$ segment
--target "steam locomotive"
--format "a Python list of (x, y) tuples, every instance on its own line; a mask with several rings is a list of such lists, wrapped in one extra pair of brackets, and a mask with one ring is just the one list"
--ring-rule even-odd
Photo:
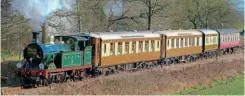
[(184, 62), (192, 62), (198, 59), (216, 56), (221, 53), (225, 54), (234, 53), (240, 44), (239, 31), (235, 29), (219, 29), (215, 30), (207, 29), (202, 29), (198, 30), (176, 30), (154, 31), (125, 32), (102, 32), (80, 33), (56, 36), (51, 37), (53, 41), (49, 44), (41, 44), (38, 37), (39, 33), (33, 32), (33, 42), (24, 49), (24, 59), (22, 62), (18, 63), (15, 72), (21, 78), (23, 85), (33, 86), (46, 85), (53, 83), (62, 82), (69, 80), (81, 80), (87, 76), (95, 76), (97, 75), (114, 73), (116, 71), (132, 70), (142, 68), (147, 68), (164, 64), (172, 64)]
[(84, 69), (89, 69), (92, 67), (91, 64), (91, 51), (92, 47), (88, 36), (84, 35), (74, 36), (61, 36), (51, 37), (53, 38), (57, 41), (59, 41), (54, 44), (42, 44), (40, 43), (38, 38), (39, 33), (35, 32), (33, 32), (33, 43), (29, 44), (24, 50), (24, 59), (21, 63), (17, 63), (17, 68), (15, 71), (18, 76), (22, 77), (21, 79), (23, 84), (28, 86), (31, 84), (44, 84), (46, 85), (51, 83), (51, 82), (64, 81), (69, 77), (74, 76), (71, 78), (81, 79), (82, 77), (81, 73), (85, 71)]

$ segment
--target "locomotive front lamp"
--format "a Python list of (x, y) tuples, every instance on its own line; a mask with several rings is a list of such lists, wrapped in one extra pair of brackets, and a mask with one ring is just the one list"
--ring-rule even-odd
[(17, 69), (18, 68), (21, 68), (22, 67), (22, 63), (20, 62), (16, 64)]
[(45, 64), (41, 63), (40, 62), (39, 67), (41, 70), (44, 69), (44, 65)]

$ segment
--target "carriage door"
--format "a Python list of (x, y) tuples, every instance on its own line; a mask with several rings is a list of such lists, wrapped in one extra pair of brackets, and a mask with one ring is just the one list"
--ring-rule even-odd
[(92, 38), (92, 65), (98, 66), (100, 59), (100, 39), (96, 38)]
[(160, 41), (161, 46), (160, 51), (161, 49), (160, 53), (161, 51), (161, 58), (165, 58), (166, 54), (166, 36), (162, 34), (161, 37), (161, 43)]

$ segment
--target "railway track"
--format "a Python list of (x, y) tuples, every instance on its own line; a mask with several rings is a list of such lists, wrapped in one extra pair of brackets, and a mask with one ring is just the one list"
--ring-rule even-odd
[[(2, 87), (1, 90), (1, 95), (10, 95), (17, 94), (24, 90), (30, 89), (34, 89), (32, 88), (24, 88), (20, 86), (11, 86), (7, 87)], [(238, 50), (237, 50), (235, 54), (242, 52), (244, 52), (244, 46), (240, 46)], [(196, 62), (200, 62), (205, 60), (199, 60)], [(165, 66), (169, 66), (167, 65), (162, 65)], [(221, 55), (224, 56), (226, 55)], [(230, 55), (232, 55), (231, 53)], [(132, 72), (131, 70), (130, 72)], [(42, 87), (44, 87), (43, 85)]]

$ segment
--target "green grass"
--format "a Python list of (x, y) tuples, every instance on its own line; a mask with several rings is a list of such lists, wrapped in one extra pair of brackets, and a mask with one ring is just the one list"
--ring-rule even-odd
[(198, 95), (244, 95), (244, 75), (238, 74), (240, 75), (238, 75), (234, 77), (228, 77), (227, 80), (218, 80), (211, 84), (206, 86), (198, 86), (191, 89), (185, 90), (179, 91), (181, 92), (176, 93), (176, 95), (183, 95), (187, 94)]

